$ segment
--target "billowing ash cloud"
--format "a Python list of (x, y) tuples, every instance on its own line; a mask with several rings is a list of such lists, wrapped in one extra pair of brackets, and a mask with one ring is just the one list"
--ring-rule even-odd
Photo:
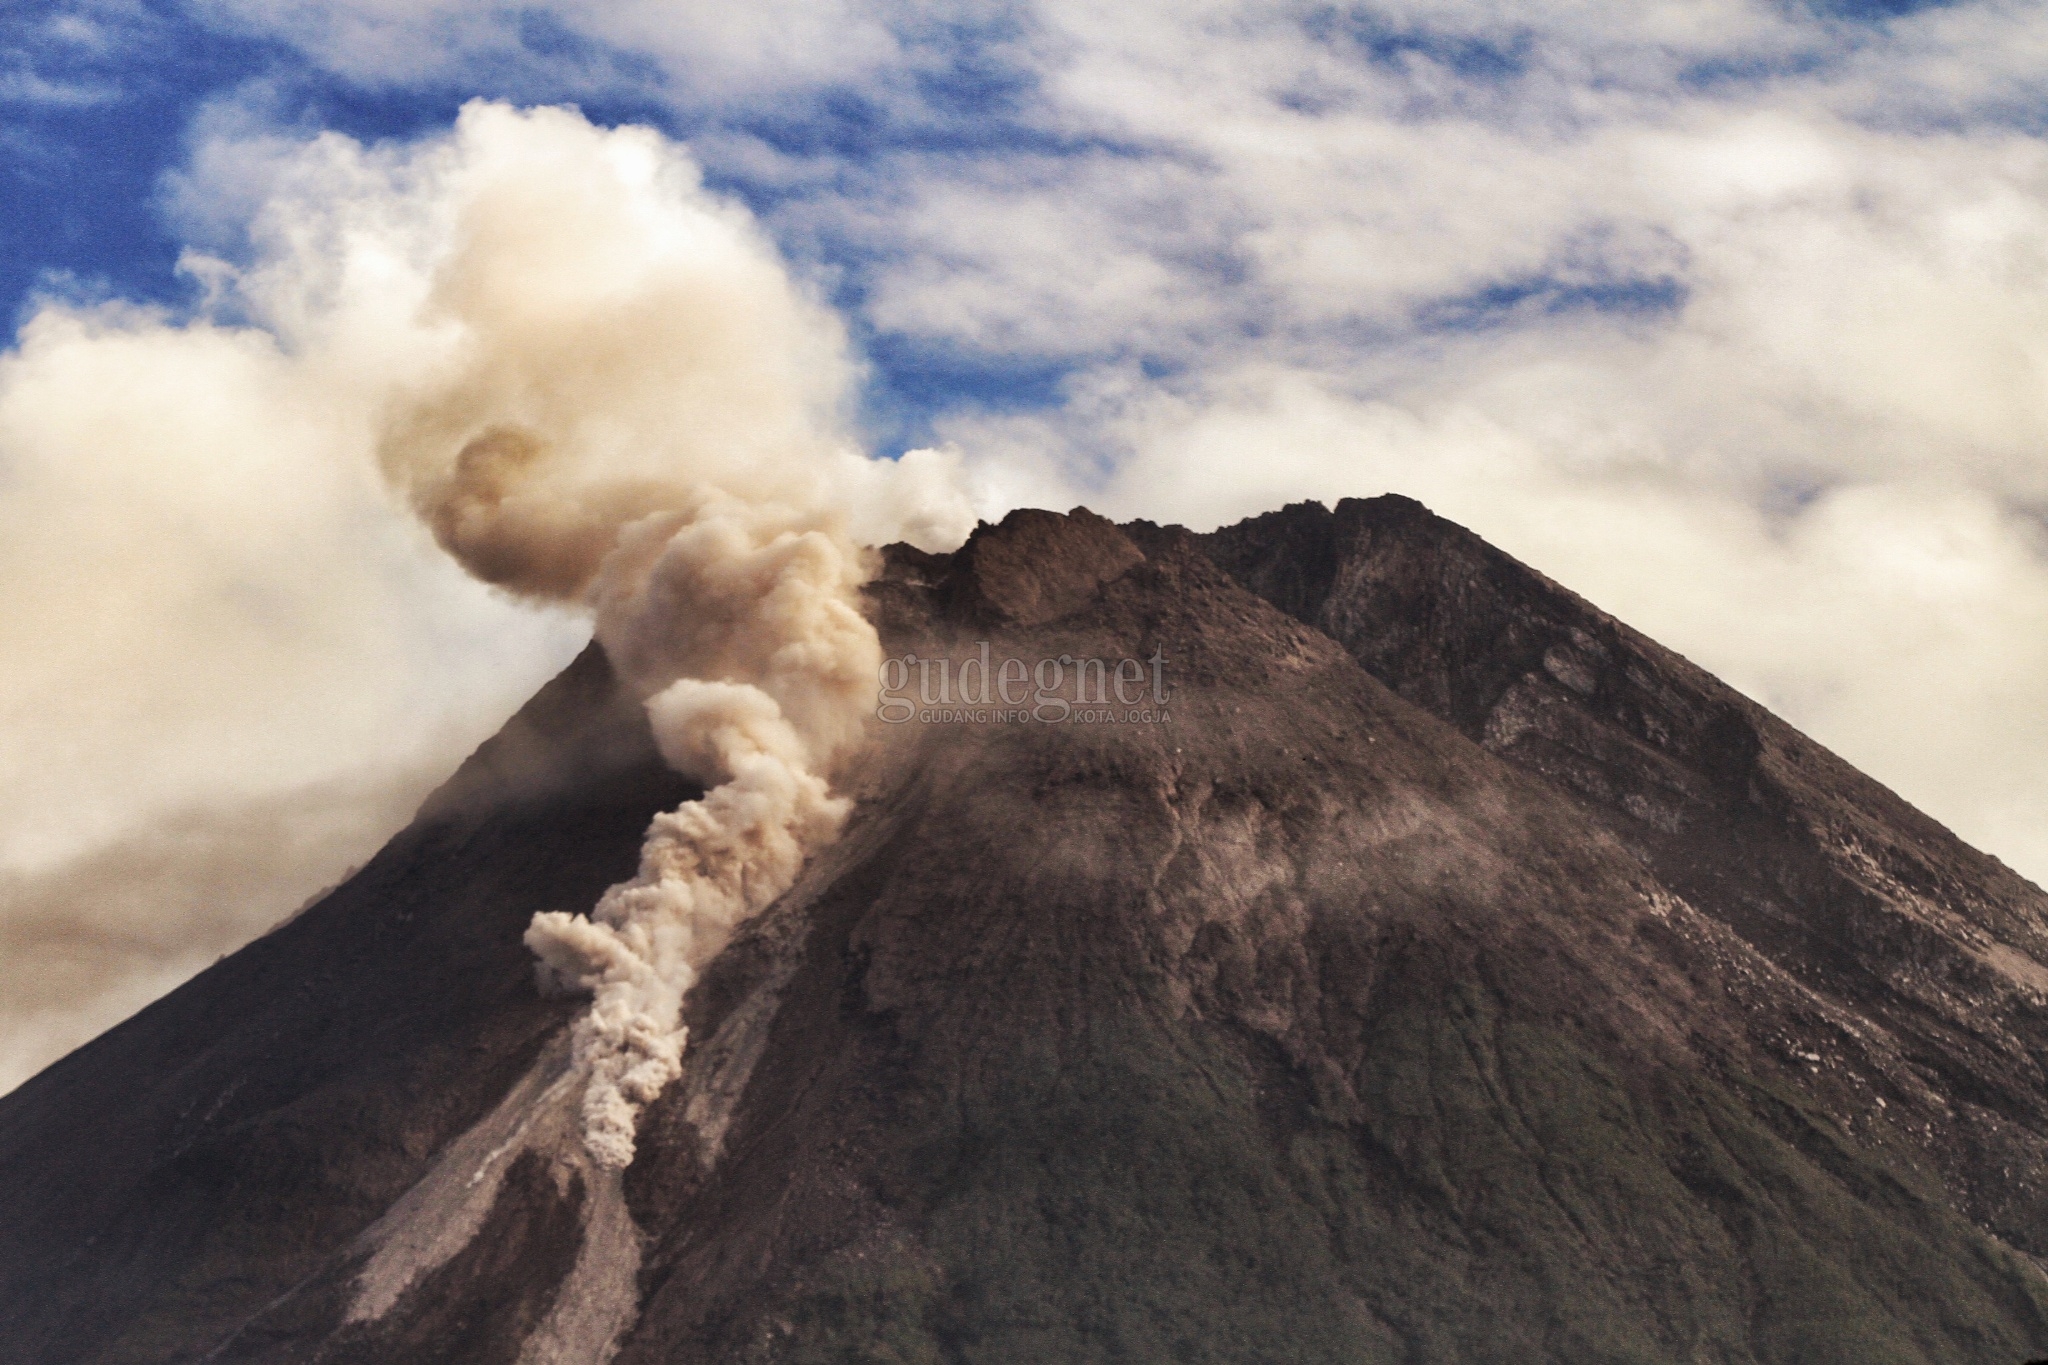
[(660, 752), (708, 794), (654, 821), (636, 878), (612, 889), (589, 914), (540, 914), (527, 934), (546, 984), (593, 994), (574, 1031), (577, 1059), (588, 1069), (587, 1143), (605, 1165), (630, 1163), (637, 1112), (680, 1072), (682, 997), (737, 924), (790, 886), (809, 851), (836, 835), (848, 807), (829, 782), (856, 748), (873, 702), (880, 647), (856, 600), (877, 539), (900, 536), (934, 545), (959, 538), (969, 518), (944, 458), (925, 451), (892, 463), (866, 460), (838, 431), (850, 369), (835, 320), (802, 296), (744, 213), (705, 194), (684, 154), (646, 130), (599, 131), (568, 111), (472, 105), (448, 140), (362, 170), (402, 188), (369, 198), (378, 214), (302, 215), (338, 246), (345, 279), (398, 278), (412, 306), (404, 331), (411, 364), (394, 377), (379, 414), (377, 456), (443, 546), (477, 576), (525, 597), (587, 604), (616, 672), (645, 698)]
[[(954, 541), (968, 524), (951, 457), (930, 451), (871, 461), (844, 434), (855, 367), (836, 316), (799, 287), (745, 210), (708, 193), (689, 154), (648, 129), (598, 130), (573, 111), (476, 103), (445, 137), (373, 148), (343, 137), (216, 139), (202, 151), (185, 195), (206, 184), (237, 262), (189, 253), (184, 267), (209, 287), (208, 306), (184, 322), (132, 307), (44, 307), (0, 366), (0, 640), (11, 661), (0, 686), (0, 932), (17, 925), (41, 942), (94, 942), (127, 930), (123, 910), (88, 897), (62, 913), (60, 890), (173, 810), (240, 811), (306, 789), (419, 793), (416, 769), (443, 768), (565, 657), (565, 613), (588, 615), (626, 682), (647, 698), (663, 751), (713, 791), (651, 831), (643, 874), (584, 919), (549, 917), (534, 932), (551, 980), (596, 992), (578, 1039), (595, 1074), (594, 1132), (609, 1160), (628, 1156), (632, 1099), (660, 1084), (640, 1063), (681, 1049), (676, 1002), (733, 922), (774, 896), (844, 812), (827, 785), (857, 740), (877, 647), (854, 602), (873, 543)], [(81, 956), (75, 992), (131, 1006), (273, 920), (388, 834), (404, 799), (322, 811), (340, 837), (279, 844), (257, 905), (168, 977), (129, 954)], [(28, 1073), (78, 1035), (67, 1023), (8, 1055), (5, 1080)], [(164, 872), (169, 901), (217, 884), (215, 871), (181, 863)], [(475, 578), (504, 590), (487, 598), (453, 572), (421, 528)]]

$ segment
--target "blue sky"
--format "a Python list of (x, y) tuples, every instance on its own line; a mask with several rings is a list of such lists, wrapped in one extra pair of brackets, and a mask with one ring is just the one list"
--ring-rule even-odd
[[(523, 609), (463, 578), (382, 486), (370, 428), (408, 381), (377, 349), (415, 341), (412, 260), (384, 293), (349, 274), (353, 238), (449, 211), (480, 142), (453, 128), (471, 100), (579, 107), (591, 148), (627, 122), (659, 129), (664, 164), (697, 166), (818, 314), (791, 332), (851, 442), (884, 459), (927, 446), (982, 516), (1033, 504), (1212, 526), (1301, 498), (1412, 494), (1714, 670), (2029, 876), (2048, 876), (2048, 8), (2015, 0), (1800, 4), (1779, 0), (753, 0), (77, 0), (12, 7), (0, 22), (0, 280), (12, 336), (0, 366), (0, 958), (25, 884), (177, 827), (191, 864), (164, 862), (154, 921), (77, 921), (76, 945), (124, 943), (102, 1000), (0, 1022), (0, 1085), (242, 940), (381, 839), (389, 819), (586, 638), (582, 620)], [(253, 810), (298, 812), (241, 918), (205, 911)]]

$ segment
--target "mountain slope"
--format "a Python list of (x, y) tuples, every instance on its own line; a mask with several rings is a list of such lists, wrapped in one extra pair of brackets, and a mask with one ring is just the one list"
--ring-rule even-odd
[[(871, 596), (890, 651), (932, 658), (1163, 660), (1167, 720), (881, 724), (848, 833), (718, 959), (691, 998), (687, 1074), (652, 1107), (623, 1180), (581, 1158), (559, 1034), (568, 1006), (535, 997), (517, 933), (534, 908), (576, 908), (630, 868), (638, 824), (682, 795), (589, 655), (490, 753), (367, 870), (293, 922), (0, 1102), (0, 1223), (20, 1231), (0, 1267), (0, 1333), (28, 1360), (1211, 1361), (2016, 1362), (2048, 1347), (2048, 1281), (2034, 1262), (2040, 1120), (2029, 1085), (2043, 899), (1714, 681), (1418, 507), (1383, 501), (1281, 513), (1214, 536), (1020, 512), (949, 557), (897, 550)], [(1964, 1131), (2013, 1164), (2009, 1178), (1944, 1144)]]
[[(1976, 1219), (2037, 1257), (2047, 1253), (2048, 1079), (2039, 1062), (2048, 1044), (2048, 897), (1731, 688), (1409, 499), (1389, 497), (1326, 508), (1306, 503), (1200, 538), (1203, 550), (1255, 592), (1340, 641), (1376, 677), (1488, 748), (1568, 793), (1668, 886), (1751, 945), (1814, 996), (1809, 1023), (1770, 1021), (1787, 1056), (1816, 1055), (1833, 1117), (1850, 1125), (1884, 1101), (1883, 1140), (1905, 1145)], [(1848, 1038), (1830, 1017), (1856, 1022)]]

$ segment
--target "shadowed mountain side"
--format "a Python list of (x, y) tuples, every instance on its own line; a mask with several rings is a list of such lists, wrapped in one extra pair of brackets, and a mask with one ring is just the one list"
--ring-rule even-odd
[(418, 1179), (435, 1152), (495, 1103), (573, 1006), (538, 997), (521, 933), (534, 910), (584, 906), (635, 866), (640, 835), (651, 813), (690, 794), (654, 755), (636, 707), (618, 705), (603, 655), (593, 648), (538, 695), (425, 804), (417, 821), (344, 886), (0, 1100), (0, 1335), (9, 1361), (162, 1361), (199, 1359), (267, 1304), (308, 1277)]
[[(1856, 1124), (1884, 1106), (1871, 1135), (1936, 1171), (1971, 1217), (2038, 1257), (2048, 1251), (2048, 1078), (2040, 1063), (2048, 1042), (2048, 896), (1725, 684), (1412, 500), (1394, 497), (1295, 506), (1192, 540), (1248, 588), (1343, 644), (1373, 675), (1486, 747), (1566, 791), (1669, 887), (1757, 950), (1813, 997), (1799, 1017), (1752, 1016), (1757, 1043), (1815, 1068), (1813, 1087), (1840, 1122)], [(1144, 542), (1186, 534), (1132, 527)]]

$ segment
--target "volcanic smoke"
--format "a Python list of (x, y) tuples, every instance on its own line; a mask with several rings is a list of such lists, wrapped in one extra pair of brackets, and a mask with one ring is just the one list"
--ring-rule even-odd
[(743, 212), (706, 194), (685, 154), (646, 129), (599, 131), (571, 112), (473, 105), (450, 138), (387, 170), (411, 211), (381, 215), (388, 257), (422, 272), (413, 322), (415, 366), (393, 389), (377, 442), (382, 465), (444, 547), (476, 575), (524, 597), (586, 606), (616, 674), (644, 700), (661, 754), (707, 793), (652, 822), (635, 878), (611, 888), (589, 913), (543, 912), (525, 934), (545, 987), (591, 993), (591, 1007), (574, 1023), (574, 1059), (586, 1071), (585, 1140), (596, 1161), (616, 1169), (632, 1161), (637, 1116), (682, 1069), (684, 995), (737, 927), (792, 885), (808, 854), (837, 835), (849, 805), (830, 785), (857, 747), (874, 704), (880, 645), (856, 603), (879, 540), (901, 537), (934, 546), (956, 542), (970, 521), (946, 456), (918, 451), (892, 462), (868, 460), (835, 432), (852, 371), (834, 318), (804, 298)]

